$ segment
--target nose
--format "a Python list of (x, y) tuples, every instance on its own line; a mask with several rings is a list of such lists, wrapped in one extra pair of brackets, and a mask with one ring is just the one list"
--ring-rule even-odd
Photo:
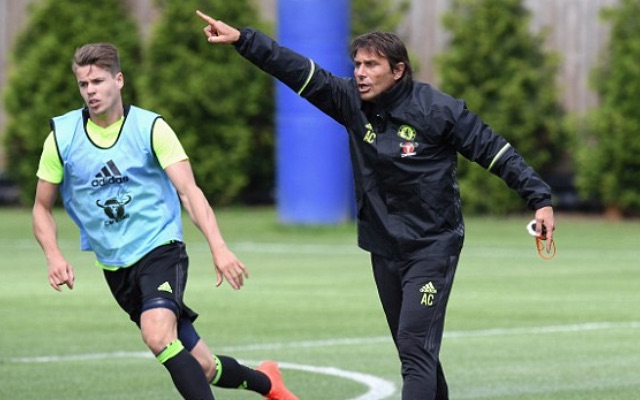
[(358, 78), (361, 78), (365, 76), (364, 71), (364, 67), (363, 65), (359, 65), (354, 68), (354, 76)]

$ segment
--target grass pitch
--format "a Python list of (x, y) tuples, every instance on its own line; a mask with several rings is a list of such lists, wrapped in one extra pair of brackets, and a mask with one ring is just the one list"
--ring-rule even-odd
[[(502, 219), (467, 218), (467, 237), (450, 302), (441, 357), (447, 374), (452, 399), (555, 400), (640, 399), (640, 323), (639, 220), (615, 223), (558, 215), (558, 254), (551, 263), (537, 258), (533, 239), (524, 232), (531, 215)], [(218, 210), (217, 215), (228, 244), (249, 268), (250, 278), (241, 291), (214, 287), (215, 277), (208, 248), (199, 233), (185, 217), (185, 235), (191, 263), (186, 302), (201, 314), (195, 326), (215, 353), (231, 355), (251, 365), (265, 359), (279, 360), (287, 385), (304, 400), (400, 400), (399, 364), (387, 330), (370, 271), (368, 255), (357, 248), (354, 224), (323, 227), (281, 226), (273, 209), (240, 209)], [(30, 210), (0, 208), (0, 256), (3, 261), (0, 297), (0, 399), (179, 399), (165, 370), (153, 359), (141, 341), (137, 329), (116, 306), (90, 253), (79, 253), (76, 228), (62, 212), (58, 215), (60, 242), (76, 273), (76, 289), (58, 294), (48, 286), (45, 260), (31, 233)], [(254, 393), (213, 389), (217, 399), (241, 400), (261, 398)]]

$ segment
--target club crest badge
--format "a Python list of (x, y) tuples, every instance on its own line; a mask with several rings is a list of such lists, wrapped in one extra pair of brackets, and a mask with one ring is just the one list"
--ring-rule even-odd
[(412, 127), (408, 125), (401, 125), (398, 129), (397, 134), (399, 137), (407, 141), (414, 141), (414, 140), (416, 136), (416, 130)]
[(401, 157), (404, 157), (403, 158), (416, 155), (416, 148), (418, 147), (418, 143), (416, 142), (407, 141), (400, 143), (400, 145), (402, 152)]

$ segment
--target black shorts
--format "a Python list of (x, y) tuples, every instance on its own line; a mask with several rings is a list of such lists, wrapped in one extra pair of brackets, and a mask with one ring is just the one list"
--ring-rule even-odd
[(144, 306), (160, 299), (170, 300), (178, 319), (186, 319), (192, 322), (197, 318), (198, 314), (186, 306), (183, 301), (184, 292), (186, 287), (188, 272), (188, 258), (184, 243), (176, 241), (156, 248), (150, 252), (137, 262), (129, 267), (112, 270), (104, 270), (104, 275), (114, 297), (122, 309), (129, 314), (131, 320), (140, 326), (140, 317)]

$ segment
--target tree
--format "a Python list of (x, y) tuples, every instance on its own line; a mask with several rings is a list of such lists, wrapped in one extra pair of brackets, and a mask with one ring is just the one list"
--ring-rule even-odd
[(351, 36), (354, 37), (372, 31), (378, 31), (395, 32), (402, 21), (410, 5), (409, 0), (351, 0)]
[[(32, 8), (26, 30), (19, 35), (12, 51), (7, 89), (4, 97), (8, 120), (6, 132), (7, 174), (20, 185), (23, 203), (31, 203), (35, 194), (36, 172), (43, 143), (50, 130), (48, 123), (50, 118), (83, 106), (76, 82), (71, 69), (71, 61), (76, 48), (86, 43), (107, 41), (115, 44), (119, 49), (122, 60), (122, 70), (128, 78), (127, 71), (135, 70), (139, 61), (139, 45), (135, 23), (129, 16), (120, 0), (101, 0), (99, 7), (91, 2), (79, 2), (72, 0), (46, 0)], [(128, 79), (124, 97), (130, 100), (135, 99), (134, 85)]]
[[(352, 39), (358, 36), (372, 31), (393, 32), (397, 32), (406, 15), (410, 8), (410, 0), (351, 0), (351, 25), (350, 34)], [(419, 71), (420, 66), (414, 57), (410, 54), (411, 63), (414, 74)]]
[(190, 157), (196, 177), (205, 194), (210, 200), (224, 204), (230, 203), (251, 183), (250, 191), (260, 190), (255, 186), (273, 183), (273, 81), (236, 54), (232, 47), (209, 45), (205, 39), (202, 30), (205, 24), (196, 16), (194, 9), (212, 10), (233, 26), (255, 25), (258, 18), (251, 2), (246, 0), (227, 1), (223, 0), (204, 1), (200, 0), (159, 0), (160, 17), (154, 26), (149, 43), (144, 52), (143, 75), (140, 88), (142, 103), (163, 115), (177, 133)]
[[(531, 34), (529, 26), (530, 14), (520, 0), (453, 0), (452, 9), (444, 16), (444, 24), (451, 34), (451, 41), (446, 53), (441, 55), (437, 60), (441, 86), (444, 91), (465, 100), (470, 109), (478, 114), (496, 131), (505, 137), (527, 159), (528, 163), (544, 175), (552, 170), (554, 163), (563, 156), (562, 151), (567, 139), (562, 129), (563, 112), (559, 104), (555, 80), (558, 63), (557, 58), (543, 50), (544, 34)], [(460, 157), (459, 172), (462, 199), (467, 210), (476, 213), (504, 213), (522, 210), (523, 204), (513, 191), (504, 189), (504, 183), (477, 166)]]
[(640, 173), (640, 142), (637, 138), (640, 131), (640, 63), (640, 28), (637, 17), (640, 12), (640, 0), (622, 0), (617, 7), (604, 9), (602, 15), (612, 26), (610, 41), (603, 55), (601, 64), (594, 69), (592, 83), (600, 99), (600, 107), (586, 118), (586, 129), (576, 142), (577, 185), (583, 197), (596, 199), (606, 207), (609, 216), (619, 217), (626, 213), (637, 213), (640, 209), (640, 186), (638, 177)]

